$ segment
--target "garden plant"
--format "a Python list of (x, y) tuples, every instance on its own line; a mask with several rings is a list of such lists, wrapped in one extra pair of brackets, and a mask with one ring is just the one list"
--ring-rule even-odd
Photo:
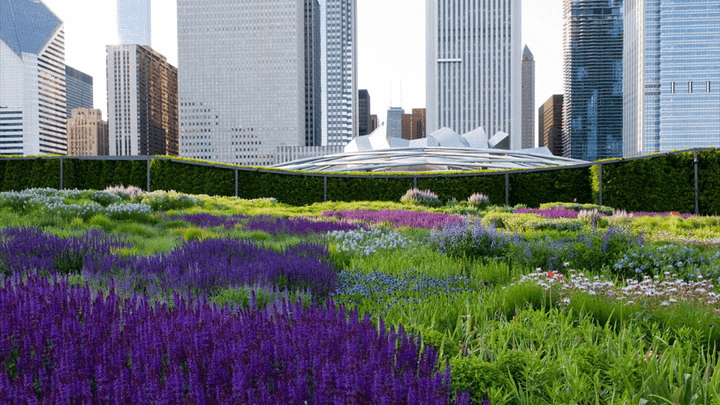
[(607, 206), (561, 202), (536, 206), (498, 206), (479, 190), (463, 201), (441, 199), (431, 191), (410, 190), (400, 202), (328, 202), (296, 207), (267, 198), (250, 200), (116, 186), (105, 190), (32, 189), (0, 193), (0, 403), (460, 404), (720, 404), (720, 221), (719, 217), (619, 211)]

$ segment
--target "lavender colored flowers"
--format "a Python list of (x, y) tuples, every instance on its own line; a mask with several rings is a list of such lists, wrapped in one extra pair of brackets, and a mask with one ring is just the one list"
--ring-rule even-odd
[[(160, 303), (153, 305), (138, 295), (122, 299), (111, 289), (105, 297), (87, 287), (71, 287), (66, 281), (16, 277), (0, 286), (0, 391), (9, 403), (260, 403), (264, 404), (307, 403), (406, 403), (445, 404), (450, 402), (450, 370), (438, 370), (438, 356), (432, 348), (421, 349), (421, 343), (410, 337), (401, 326), (395, 331), (380, 324), (379, 328), (366, 317), (360, 321), (356, 312), (349, 313), (331, 303), (324, 307), (285, 306), (280, 310), (234, 312), (228, 307), (219, 308), (185, 296), (175, 295), (172, 306)], [(458, 395), (467, 402), (468, 395)]]
[(376, 211), (370, 210), (341, 210), (339, 211), (327, 211), (322, 214), (326, 217), (334, 217), (347, 220), (377, 223), (386, 223), (396, 228), (406, 227), (410, 227), (430, 229), (454, 223), (461, 223), (463, 220), (461, 216), (441, 213), (432, 213), (421, 211), (393, 210), (380, 210)]
[(271, 234), (281, 234), (306, 235), (314, 233), (323, 233), (335, 231), (344, 231), (355, 230), (361, 228), (359, 225), (342, 222), (317, 221), (306, 218), (284, 218), (272, 216), (248, 216), (240, 214), (229, 216), (218, 216), (202, 213), (200, 214), (189, 214), (171, 217), (171, 220), (180, 219), (204, 228), (213, 227), (223, 227), (227, 229), (233, 228), (239, 225), (243, 230), (254, 231), (262, 231)]

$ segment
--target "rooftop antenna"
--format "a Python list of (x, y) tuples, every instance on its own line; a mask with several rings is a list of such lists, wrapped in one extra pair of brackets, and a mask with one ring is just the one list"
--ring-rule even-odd
[(391, 82), (391, 86), (390, 84), (391, 89), (390, 94), (390, 107), (393, 107), (392, 97), (393, 93), (393, 89), (392, 80)]
[(403, 105), (403, 92), (402, 79), (400, 79), (400, 107), (404, 106)]

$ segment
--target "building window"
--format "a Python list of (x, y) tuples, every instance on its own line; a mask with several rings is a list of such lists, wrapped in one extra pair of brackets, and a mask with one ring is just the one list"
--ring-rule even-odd
[(692, 93), (693, 91), (693, 82), (688, 82), (688, 93)]
[(712, 82), (708, 81), (706, 83), (706, 91), (707, 93), (711, 93), (711, 83)]
[(671, 82), (671, 87), (670, 85), (671, 91), (671, 93), (674, 94), (675, 92), (675, 82)]

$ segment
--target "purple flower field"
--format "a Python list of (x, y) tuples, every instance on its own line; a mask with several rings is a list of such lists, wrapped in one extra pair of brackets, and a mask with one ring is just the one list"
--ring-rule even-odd
[(422, 228), (429, 229), (441, 227), (447, 224), (462, 223), (462, 216), (442, 213), (432, 213), (420, 211), (394, 210), (341, 210), (339, 211), (327, 211), (322, 214), (326, 217), (333, 217), (346, 220), (358, 221), (376, 223), (389, 223), (396, 228), (407, 227)]
[(355, 230), (359, 228), (358, 225), (342, 222), (316, 221), (305, 218), (286, 218), (271, 216), (248, 216), (244, 215), (218, 216), (203, 213), (201, 214), (189, 214), (168, 218), (172, 220), (183, 220), (203, 228), (214, 227), (223, 227), (227, 229), (234, 228), (237, 224), (241, 224), (241, 229), (249, 231), (262, 231), (271, 234), (279, 234), (306, 235), (314, 233), (324, 233), (334, 231), (340, 231)]
[[(381, 323), (379, 328), (367, 318), (360, 320), (356, 312), (348, 313), (331, 303), (306, 309), (299, 305), (285, 305), (280, 311), (262, 310), (232, 311), (229, 307), (219, 308), (201, 300), (175, 294), (172, 307), (162, 303), (151, 304), (139, 294), (123, 299), (111, 289), (105, 294), (86, 287), (72, 286), (62, 279), (49, 280), (31, 276), (25, 281), (19, 275), (5, 280), (0, 290), (0, 374), (0, 398), (6, 403), (151, 403), (168, 404), (191, 403), (299, 404), (362, 403), (385, 404), (447, 404), (450, 397), (450, 370), (438, 370), (437, 354), (430, 348), (423, 348), (402, 330), (388, 330)], [(469, 395), (458, 395), (458, 403), (469, 403)]]

